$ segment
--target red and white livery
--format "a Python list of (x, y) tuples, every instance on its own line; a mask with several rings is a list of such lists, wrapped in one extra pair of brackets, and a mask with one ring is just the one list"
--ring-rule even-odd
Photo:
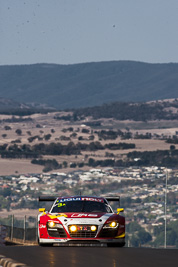
[(61, 244), (80, 243), (104, 243), (110, 246), (125, 246), (125, 218), (119, 214), (119, 213), (125, 209), (119, 208), (117, 209), (117, 213), (114, 213), (108, 201), (119, 201), (119, 197), (109, 197), (105, 198), (101, 197), (81, 196), (73, 196), (69, 197), (40, 197), (38, 201), (55, 201), (48, 213), (45, 209), (38, 209), (41, 213), (38, 217), (38, 235), (39, 245)]

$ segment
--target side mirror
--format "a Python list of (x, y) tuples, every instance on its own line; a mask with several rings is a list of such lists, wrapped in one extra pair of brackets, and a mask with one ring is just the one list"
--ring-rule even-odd
[(119, 214), (119, 213), (124, 211), (124, 208), (117, 208), (117, 214)]
[(47, 214), (45, 212), (45, 208), (39, 208), (39, 212), (43, 212), (43, 214)]

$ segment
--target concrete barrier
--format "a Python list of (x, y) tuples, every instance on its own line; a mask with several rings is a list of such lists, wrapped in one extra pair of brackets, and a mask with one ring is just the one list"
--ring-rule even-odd
[(19, 263), (12, 259), (6, 257), (2, 255), (0, 255), (0, 267), (26, 267), (28, 266), (22, 263)]
[(27, 239), (24, 243), (24, 240), (15, 238), (12, 239), (7, 237), (6, 236), (5, 241), (6, 245), (11, 244), (23, 245), (28, 246), (33, 246), (38, 245), (38, 242), (36, 241), (27, 241)]

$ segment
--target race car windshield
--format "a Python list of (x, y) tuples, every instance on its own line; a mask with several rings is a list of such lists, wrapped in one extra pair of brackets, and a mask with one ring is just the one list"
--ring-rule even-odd
[(86, 212), (93, 213), (97, 212), (108, 213), (112, 213), (112, 211), (110, 207), (105, 203), (90, 201), (65, 201), (67, 202), (62, 202), (56, 203), (56, 205), (52, 208), (51, 213), (58, 213), (75, 212)]

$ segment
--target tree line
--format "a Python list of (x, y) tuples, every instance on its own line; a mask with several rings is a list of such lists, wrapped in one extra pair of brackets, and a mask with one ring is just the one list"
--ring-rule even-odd
[(66, 145), (64, 145), (60, 143), (56, 143), (44, 144), (45, 143), (36, 144), (32, 146), (26, 144), (20, 145), (14, 144), (9, 146), (6, 144), (0, 146), (0, 153), (2, 158), (35, 158), (41, 155), (77, 155), (81, 154), (81, 151), (92, 151), (108, 149), (112, 150), (121, 149), (131, 149), (135, 148), (135, 144), (131, 143), (132, 144), (122, 143), (109, 143), (103, 146), (100, 142), (96, 141), (97, 142), (90, 142), (89, 144), (83, 143), (78, 142), (77, 144), (70, 142)]
[(119, 120), (125, 120), (129, 119), (137, 121), (160, 120), (164, 119), (165, 120), (173, 120), (178, 119), (178, 114), (171, 111), (170, 107), (178, 108), (178, 100), (176, 99), (172, 102), (167, 101), (163, 102), (158, 102), (158, 101), (150, 103), (146, 103), (142, 102), (138, 103), (130, 102), (116, 102), (112, 103), (104, 104), (100, 106), (81, 108), (70, 110), (74, 112), (72, 115), (60, 116), (54, 117), (59, 120), (63, 119), (64, 120), (75, 121), (84, 119), (86, 117), (90, 116), (94, 119), (107, 118), (113, 118)]

